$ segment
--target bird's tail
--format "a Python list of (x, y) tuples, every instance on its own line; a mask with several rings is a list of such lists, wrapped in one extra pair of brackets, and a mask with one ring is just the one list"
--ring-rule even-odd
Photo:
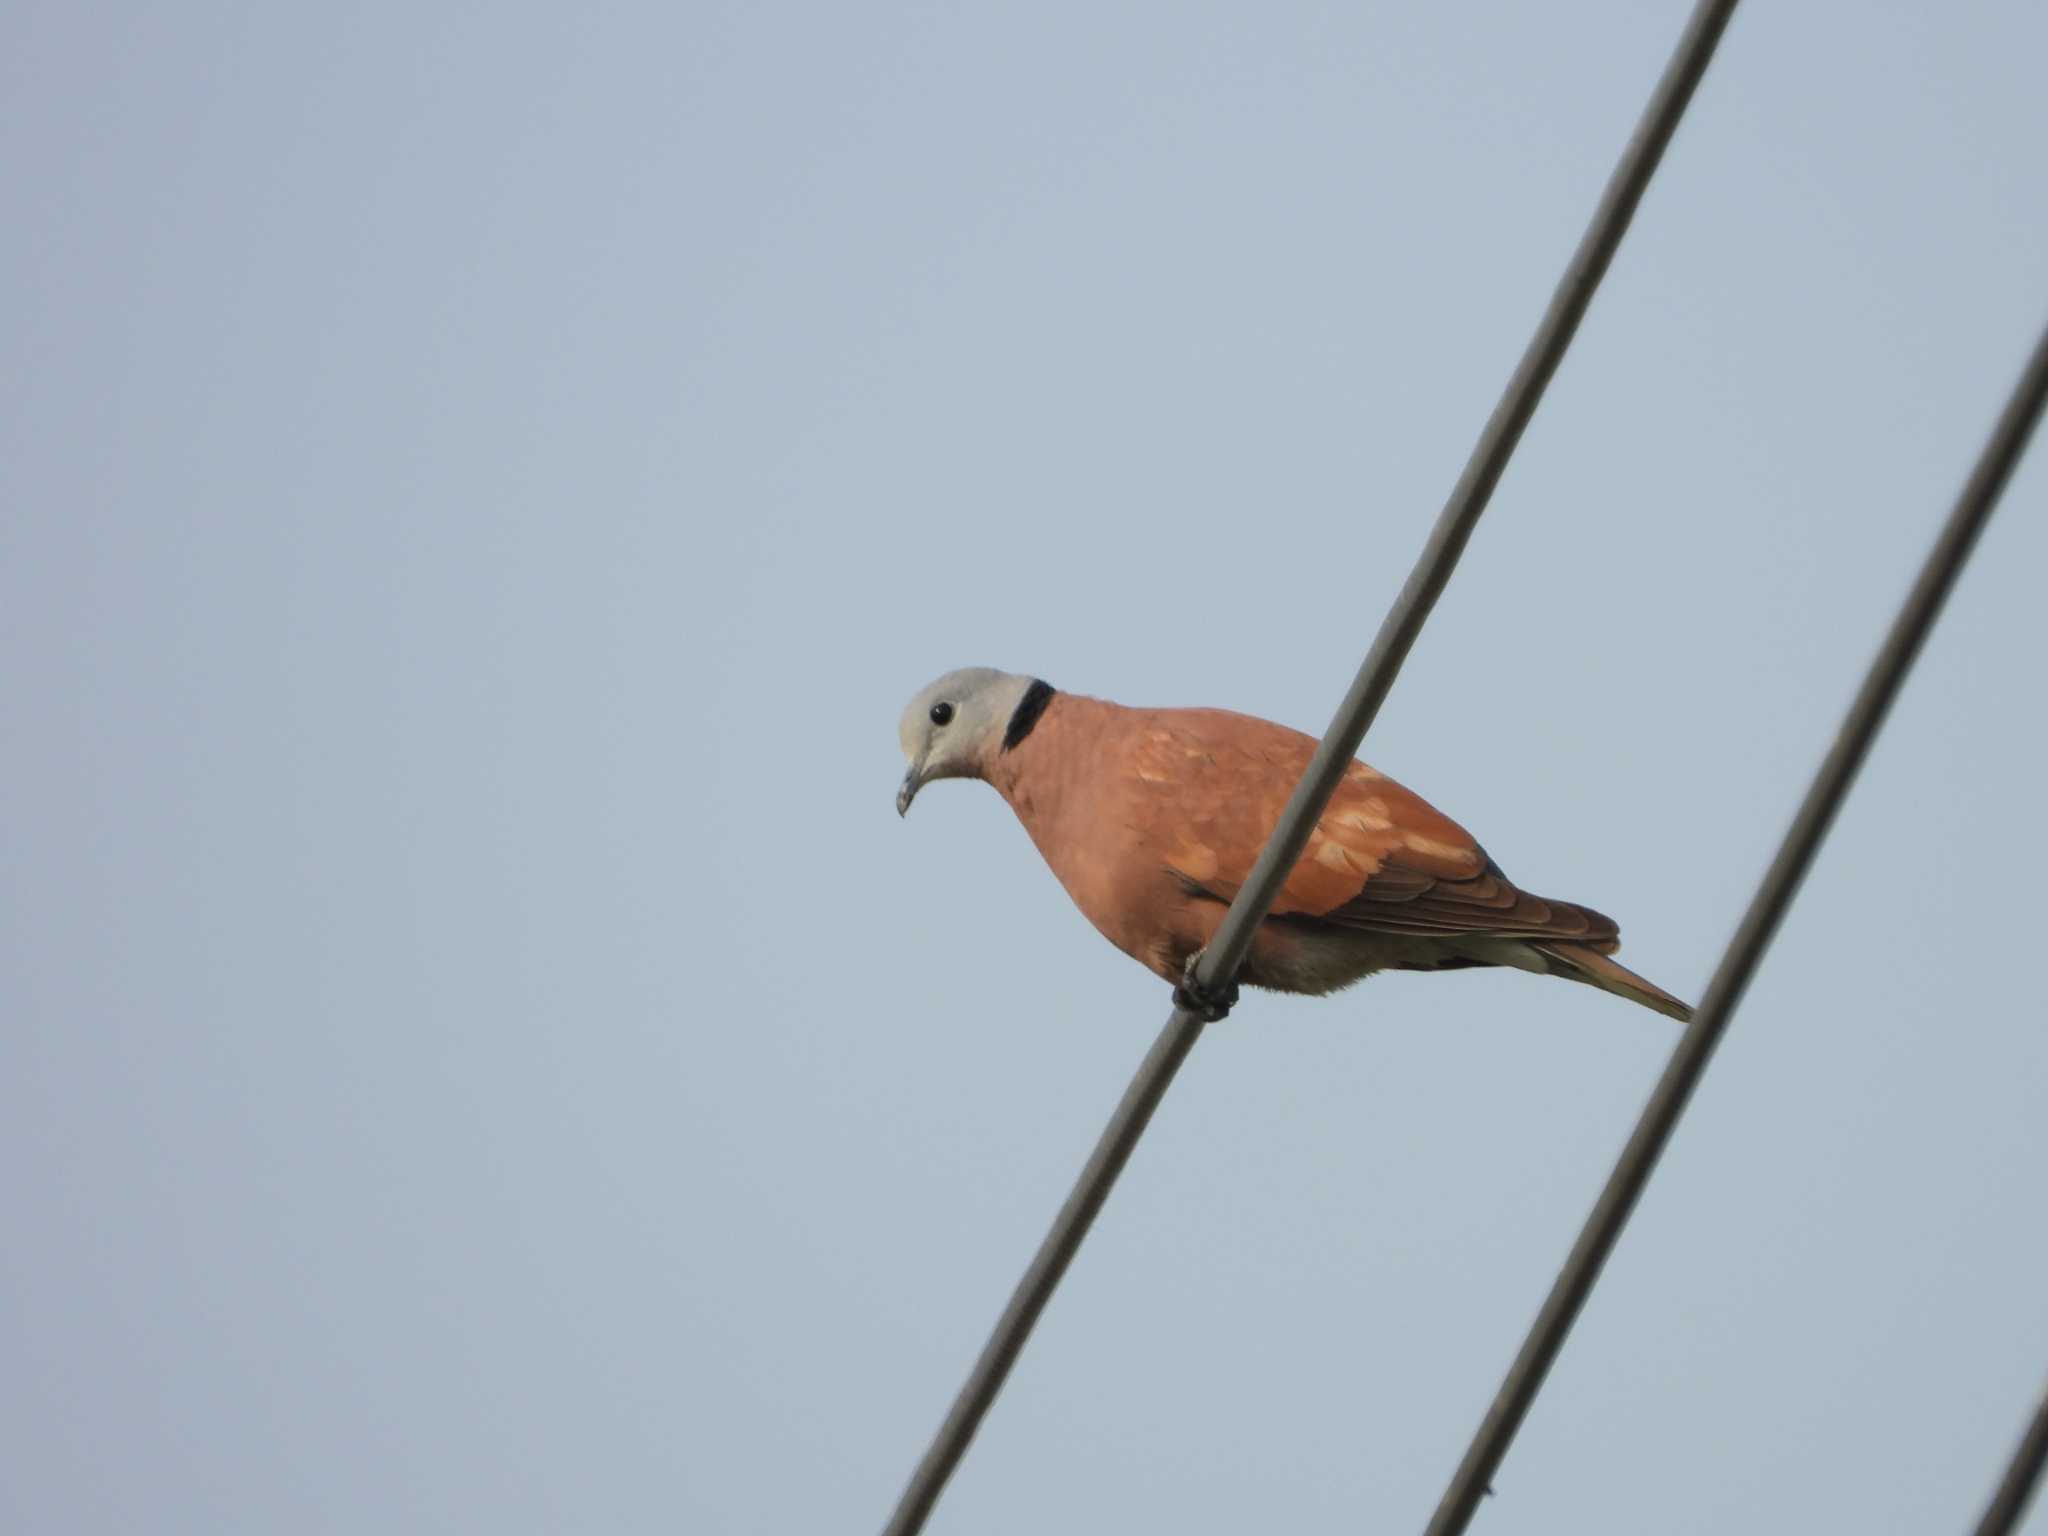
[(1694, 1017), (1692, 1007), (1595, 949), (1571, 942), (1532, 940), (1527, 945), (1545, 960), (1548, 972), (1597, 987), (1645, 1006), (1663, 1015), (1684, 1022)]

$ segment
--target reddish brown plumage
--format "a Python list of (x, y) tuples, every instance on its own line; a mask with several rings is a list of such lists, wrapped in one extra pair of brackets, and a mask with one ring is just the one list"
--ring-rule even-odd
[[(989, 744), (980, 773), (1003, 794), (1078, 907), (1111, 942), (1169, 980), (1178, 981), (1188, 958), (1207, 945), (1305, 769), (1316, 743), (1303, 734), (1258, 718), (1211, 709), (1137, 709), (1060, 693), (1014, 749)], [(1356, 762), (1340, 784), (1254, 941), (1243, 980), (1288, 991), (1324, 992), (1380, 968), (1434, 969), (1500, 963), (1570, 975), (1683, 1018), (1684, 1005), (1604, 956), (1618, 947), (1617, 925), (1596, 911), (1523, 893), (1510, 883), (1468, 832), (1405, 787)]]

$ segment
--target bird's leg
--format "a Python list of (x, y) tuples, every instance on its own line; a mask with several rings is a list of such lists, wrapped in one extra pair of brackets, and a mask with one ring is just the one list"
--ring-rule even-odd
[(1223, 988), (1211, 990), (1198, 979), (1197, 968), (1206, 951), (1202, 950), (1191, 956), (1184, 967), (1181, 980), (1174, 990), (1173, 999), (1175, 1006), (1188, 1012), (1205, 1023), (1215, 1023), (1226, 1017), (1238, 1000), (1239, 988), (1234, 979)]

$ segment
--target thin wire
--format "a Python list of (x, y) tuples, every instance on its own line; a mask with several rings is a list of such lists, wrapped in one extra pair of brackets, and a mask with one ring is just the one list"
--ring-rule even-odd
[(1197, 979), (1213, 989), (1233, 977), (1249, 950), (1255, 931), (1293, 867), (1443, 589), (1594, 295), (1736, 7), (1736, 0), (1702, 0), (1695, 10), (1603, 192), (1603, 196), (1532, 339), (1438, 519), (1424, 551), (1381, 627), (1334, 720), (1241, 891), (1207, 950)]
[[(1735, 0), (1702, 0), (1695, 10), (1513, 375), (1312, 761), (1197, 969), (1198, 982), (1217, 991), (1234, 979), (1260, 923), (1388, 691), (1455, 565), (1573, 336), (1735, 8)], [(883, 1536), (914, 1536), (926, 1520), (1167, 1089), (1205, 1027), (1197, 1016), (1177, 1007), (1140, 1067), (902, 1495)]]
[(1975, 1536), (2012, 1536), (2019, 1528), (2042, 1476), (2044, 1464), (2048, 1464), (2048, 1390), (2043, 1391), (2027, 1430), (2016, 1448), (1997, 1489), (1975, 1531)]
[(2028, 441), (2048, 395), (2048, 332), (2044, 332), (1894, 622), (1698, 1007), (1579, 1237), (1427, 1529), (1427, 1536), (1454, 1536), (1465, 1529), (1627, 1221), (1752, 976), (1821, 845), (1877, 733)]

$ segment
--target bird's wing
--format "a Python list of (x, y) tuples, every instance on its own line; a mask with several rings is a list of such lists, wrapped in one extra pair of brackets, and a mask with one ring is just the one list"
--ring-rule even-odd
[[(1365, 931), (1444, 937), (1466, 934), (1558, 939), (1605, 947), (1617, 941), (1616, 924), (1595, 911), (1523, 893), (1509, 881), (1470, 834), (1413, 792), (1362, 763), (1352, 763), (1275, 900), (1272, 916)], [(1243, 883), (1315, 748), (1312, 739), (1268, 722), (1218, 711), (1167, 711), (1176, 717), (1135, 763), (1141, 775), (1157, 775), (1163, 790), (1161, 837), (1168, 866), (1189, 888), (1228, 902)]]
[(1562, 940), (1604, 950), (1618, 946), (1618, 929), (1613, 920), (1588, 908), (1536, 896), (1514, 887), (1490, 860), (1479, 875), (1456, 881), (1417, 875), (1394, 863), (1364, 883), (1357, 897), (1335, 908), (1299, 919), (1356, 930), (1443, 937), (1465, 934), (1515, 938)]

